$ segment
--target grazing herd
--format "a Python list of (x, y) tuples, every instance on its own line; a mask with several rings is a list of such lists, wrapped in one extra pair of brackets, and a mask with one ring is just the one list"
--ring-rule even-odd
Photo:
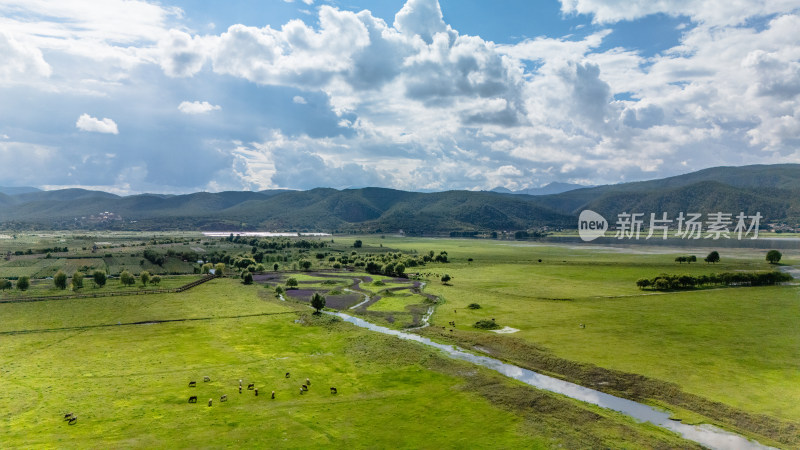
[[(300, 386), (299, 392), (300, 396), (309, 391), (309, 387), (311, 384), (310, 378), (306, 378), (305, 383)], [(259, 396), (258, 389), (255, 387), (255, 383), (248, 383), (246, 389), (254, 391), (254, 396)], [(188, 403), (197, 403), (198, 398), (195, 394), (189, 397)], [(228, 399), (227, 394), (220, 396), (220, 403), (227, 402)], [(241, 395), (243, 388), (243, 380), (240, 378), (238, 389)], [(338, 394), (338, 391), (336, 387), (330, 387), (331, 394)], [(197, 381), (189, 381), (189, 387), (197, 387)], [(211, 378), (208, 376), (203, 376), (203, 382), (210, 382)], [(271, 399), (276, 399), (276, 393), (273, 389), (271, 392)], [(208, 399), (208, 405), (210, 408), (213, 404), (213, 399)], [(285, 372), (285, 378), (291, 378), (290, 372)], [(65, 421), (67, 418), (65, 415)], [(70, 422), (71, 425), (74, 422)], [(72, 417), (71, 413), (69, 416)]]
[[(64, 420), (70, 425), (76, 425), (78, 416), (71, 412), (64, 415)], [(299, 394), (302, 395), (309, 390), (309, 386), (311, 386), (311, 379), (306, 377), (305, 382), (299, 389)], [(255, 396), (258, 396), (258, 390), (255, 386), (255, 383), (249, 383), (247, 386), (247, 390), (253, 390)], [(198, 401), (198, 395), (191, 395), (188, 399), (188, 403), (196, 404)], [(224, 403), (228, 401), (228, 396), (225, 394), (220, 397), (219, 402)], [(339, 393), (336, 387), (330, 387), (330, 393), (334, 395)], [(198, 387), (196, 381), (190, 381), (188, 386), (192, 388)], [(242, 394), (243, 380), (239, 379), (239, 393)], [(203, 382), (210, 382), (211, 380), (209, 376), (203, 376)], [(276, 399), (276, 391), (272, 390), (271, 393), (271, 399)], [(209, 398), (207, 403), (210, 408), (213, 404), (213, 399)], [(286, 372), (285, 378), (290, 378), (290, 373)]]

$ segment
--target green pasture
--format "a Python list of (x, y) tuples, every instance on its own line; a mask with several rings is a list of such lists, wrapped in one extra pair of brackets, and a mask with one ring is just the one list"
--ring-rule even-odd
[[(447, 250), (451, 264), (429, 264), (419, 270), (432, 278), (425, 292), (441, 295), (447, 302), (438, 308), (431, 321), (438, 326), (455, 320), (457, 329), (468, 331), (477, 320), (494, 318), (498, 324), (521, 330), (506, 337), (546, 348), (558, 357), (643, 375), (676, 384), (686, 391), (748, 411), (800, 424), (800, 326), (800, 286), (725, 288), (666, 293), (638, 290), (635, 280), (664, 273), (695, 274), (730, 271), (776, 269), (764, 261), (765, 250), (738, 249), (720, 250), (722, 261), (715, 265), (702, 262), (709, 249), (691, 251), (633, 246), (615, 249), (584, 248), (471, 240), (364, 238), (365, 245), (381, 245), (402, 249)], [(674, 263), (674, 257), (695, 253), (701, 262), (689, 264)], [(799, 255), (785, 251), (782, 263), (797, 264)], [(454, 279), (444, 286), (436, 278), (447, 272)], [(481, 304), (479, 311), (465, 308), (471, 302)]]
[[(366, 331), (324, 316), (317, 318), (294, 304), (275, 301), (259, 286), (244, 286), (235, 279), (218, 279), (181, 294), (63, 300), (31, 303), (0, 304), (2, 352), (0, 356), (0, 440), (5, 448), (214, 448), (218, 447), (265, 448), (593, 448), (692, 448), (691, 444), (652, 426), (640, 424), (611, 412), (532, 389), (483, 369), (448, 359), (418, 344)], [(63, 415), (72, 412), (79, 417), (73, 426), (64, 421)], [(238, 392), (239, 380), (260, 390)], [(307, 378), (312, 381), (308, 393), (298, 393)], [(188, 403), (189, 396), (198, 396), (198, 403)], [(330, 394), (330, 386), (338, 387), (338, 395)]]

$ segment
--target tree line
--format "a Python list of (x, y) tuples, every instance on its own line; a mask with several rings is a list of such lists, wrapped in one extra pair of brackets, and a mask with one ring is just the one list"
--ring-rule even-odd
[(782, 272), (774, 271), (772, 272), (726, 272), (722, 273), (696, 276), (688, 275), (662, 274), (653, 278), (642, 278), (636, 281), (636, 285), (641, 289), (658, 290), (675, 290), (692, 289), (697, 287), (718, 285), (731, 286), (766, 286), (791, 281), (793, 276)]

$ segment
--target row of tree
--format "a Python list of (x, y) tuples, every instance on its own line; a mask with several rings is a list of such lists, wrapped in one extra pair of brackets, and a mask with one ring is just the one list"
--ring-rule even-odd
[(695, 276), (689, 275), (678, 275), (662, 274), (656, 277), (650, 279), (644, 278), (637, 280), (636, 284), (640, 289), (663, 290), (670, 290), (691, 289), (697, 287), (713, 285), (738, 286), (765, 286), (790, 281), (793, 279), (791, 275), (781, 272), (774, 271), (772, 272), (728, 272), (717, 274)]

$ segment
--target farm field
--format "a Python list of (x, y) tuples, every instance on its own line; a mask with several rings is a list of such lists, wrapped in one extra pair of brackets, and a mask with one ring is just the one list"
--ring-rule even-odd
[[(532, 389), (475, 366), (449, 360), (422, 346), (365, 331), (325, 316), (314, 316), (298, 303), (276, 301), (272, 292), (261, 285), (245, 286), (237, 279), (217, 279), (180, 294), (61, 300), (30, 303), (0, 304), (2, 351), (0, 358), (0, 402), (7, 406), (1, 414), (0, 435), (4, 448), (31, 447), (85, 448), (90, 447), (211, 447), (230, 446), (280, 448), (335, 447), (476, 448), (616, 447), (620, 448), (671, 447), (692, 448), (691, 444), (671, 434), (605, 410)], [(260, 391), (238, 390), (238, 380), (254, 384)], [(298, 393), (307, 376), (312, 381), (308, 393)], [(73, 426), (62, 419), (67, 412), (79, 417)], [(189, 396), (198, 396), (198, 403), (188, 403)], [(337, 386), (338, 394), (330, 394), (330, 386)]]

